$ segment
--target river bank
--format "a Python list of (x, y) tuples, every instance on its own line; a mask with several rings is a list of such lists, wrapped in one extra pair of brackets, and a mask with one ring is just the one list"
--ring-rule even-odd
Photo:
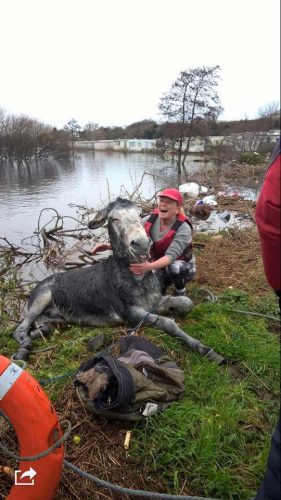
[[(271, 434), (276, 422), (280, 392), (279, 383), (280, 364), (278, 339), (279, 327), (277, 302), (265, 279), (260, 252), (260, 243), (254, 223), (255, 195), (252, 200), (244, 199), (239, 190), (237, 172), (241, 171), (249, 182), (249, 188), (256, 186), (258, 191), (266, 166), (251, 168), (230, 165), (222, 171), (199, 170), (190, 174), (182, 182), (192, 181), (204, 185), (218, 205), (212, 207), (210, 219), (227, 211), (238, 221), (232, 227), (229, 219), (220, 230), (213, 230), (212, 221), (195, 221), (194, 248), (197, 264), (196, 279), (188, 286), (188, 294), (194, 302), (194, 308), (188, 316), (174, 318), (183, 330), (210, 346), (227, 358), (229, 363), (221, 368), (183, 348), (182, 344), (152, 327), (141, 328), (139, 335), (151, 340), (168, 352), (184, 370), (186, 389), (184, 398), (162, 413), (136, 425), (94, 418), (81, 404), (77, 397), (73, 383), (73, 374), (82, 362), (96, 354), (87, 348), (89, 339), (102, 332), (106, 334), (106, 348), (127, 332), (122, 328), (92, 328), (76, 326), (55, 329), (51, 337), (36, 342), (27, 369), (37, 380), (44, 381), (44, 389), (52, 400), (61, 420), (69, 420), (74, 430), (65, 447), (65, 458), (85, 471), (92, 472), (100, 478), (125, 487), (164, 493), (210, 497), (226, 500), (245, 500), (254, 496), (262, 477), (268, 452)], [(13, 248), (7, 243), (0, 256), (0, 353), (9, 358), (18, 347), (10, 335), (22, 316), (31, 285), (22, 282), (22, 276), (15, 264), (19, 259), (29, 265), (27, 255), (18, 253), (15, 262)], [(64, 468), (56, 500), (81, 500), (88, 498), (123, 500), (135, 497), (103, 489)], [(34, 248), (34, 266), (43, 259), (48, 269), (63, 269), (69, 258), (67, 247), (61, 241), (62, 235), (51, 231), (49, 235), (59, 241), (47, 239), (40, 252), (38, 246)], [(75, 254), (85, 257), (83, 265), (91, 263), (79, 248), (89, 249), (101, 235), (90, 233), (88, 238), (70, 240)], [(17, 443), (12, 428), (0, 417), (0, 440), (17, 453)], [(143, 200), (141, 186), (133, 194), (144, 210), (149, 212), (153, 205), (153, 198)], [(11, 480), (0, 471), (0, 489), (4, 499), (11, 485)], [(130, 449), (125, 452), (123, 445), (127, 430), (132, 430)], [(185, 208), (186, 212), (200, 197), (185, 196)], [(16, 468), (16, 463), (0, 453), (0, 463)], [(239, 217), (251, 223), (247, 228), (238, 224)], [(80, 438), (78, 446), (72, 439), (74, 434)], [(53, 225), (62, 220), (55, 217)]]
[[(74, 326), (56, 329), (51, 337), (37, 343), (27, 368), (37, 380), (45, 380), (44, 389), (52, 400), (61, 420), (68, 419), (75, 429), (66, 445), (65, 458), (85, 471), (94, 471), (95, 476), (125, 487), (172, 494), (208, 496), (228, 500), (245, 500), (255, 494), (264, 469), (272, 430), (276, 422), (279, 394), (279, 371), (278, 322), (266, 318), (277, 315), (276, 299), (265, 281), (259, 249), (259, 239), (255, 228), (245, 231), (234, 229), (214, 235), (199, 232), (195, 236), (195, 250), (197, 261), (197, 276), (189, 288), (189, 294), (195, 304), (193, 311), (185, 318), (175, 318), (184, 330), (226, 356), (232, 363), (227, 367), (219, 367), (182, 348), (181, 341), (176, 341), (154, 328), (143, 328), (139, 333), (163, 348), (175, 359), (184, 370), (186, 379), (186, 393), (182, 401), (176, 403), (162, 414), (150, 418), (143, 424), (135, 425), (93, 418), (82, 406), (76, 395), (70, 372), (95, 354), (87, 349), (87, 340), (100, 333), (101, 329)], [(12, 269), (9, 279), (0, 278), (1, 300), (1, 326), (0, 353), (10, 358), (16, 347), (10, 336), (26, 298)], [(102, 489), (64, 469), (56, 499), (108, 498), (118, 500), (133, 497)], [(18, 450), (11, 428), (1, 422), (0, 438), (11, 449)], [(106, 327), (106, 347), (125, 333), (123, 329)], [(4, 496), (9, 492), (10, 479), (0, 473), (1, 492)], [(123, 444), (127, 429), (133, 432), (129, 451), (124, 451)], [(0, 462), (12, 467), (17, 464), (0, 454)], [(74, 434), (80, 436), (80, 445), (71, 441)], [(206, 300), (216, 295), (217, 303)], [(252, 317), (251, 312), (262, 315)]]
[[(22, 246), (27, 244), (26, 238), (30, 237), (37, 226), (39, 217), (42, 224), (48, 222), (46, 207), (51, 207), (64, 217), (69, 217), (69, 226), (72, 218), (77, 218), (73, 204), (96, 208), (106, 203), (109, 197), (126, 196), (134, 192), (136, 186), (140, 185), (137, 195), (137, 199), (153, 199), (155, 192), (168, 186), (177, 186), (184, 182), (194, 181), (204, 185), (208, 188), (210, 194), (217, 194), (218, 190), (237, 192), (252, 199), (256, 198), (266, 165), (254, 166), (230, 162), (219, 165), (212, 161), (206, 161), (201, 157), (189, 156), (186, 171), (179, 180), (176, 165), (171, 160), (150, 154), (134, 153), (127, 155), (117, 152), (109, 154), (104, 152), (78, 154), (68, 161), (44, 162), (18, 167), (12, 164), (6, 168), (0, 168), (0, 196), (1, 200), (0, 223), (0, 236), (5, 236), (11, 243)], [(39, 216), (43, 209), (43, 217)]]

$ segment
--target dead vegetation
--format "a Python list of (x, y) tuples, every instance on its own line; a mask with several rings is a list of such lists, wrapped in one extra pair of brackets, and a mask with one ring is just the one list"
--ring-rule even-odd
[[(67, 420), (71, 423), (72, 429), (71, 437), (65, 444), (64, 458), (84, 471), (88, 472), (96, 477), (125, 488), (136, 489), (142, 489), (148, 491), (165, 492), (164, 487), (159, 477), (152, 478), (151, 470), (146, 470), (137, 458), (130, 455), (130, 451), (124, 450), (124, 443), (127, 431), (134, 426), (126, 422), (116, 421), (110, 421), (100, 418), (95, 418), (84, 409), (77, 397), (72, 382), (55, 404), (60, 422)], [(68, 468), (64, 467), (60, 483), (55, 500), (79, 500), (90, 498), (97, 500), (107, 499), (114, 500), (130, 499), (130, 497), (99, 486), (76, 474)], [(0, 498), (6, 498), (12, 485), (12, 478), (4, 473), (5, 464), (9, 464), (10, 470), (17, 469), (17, 463), (8, 458), (0, 451), (0, 462), (4, 469), (0, 471)], [(16, 443), (16, 436), (13, 430), (0, 416), (0, 437), (5, 436), (5, 443), (11, 451), (18, 453), (18, 447)], [(79, 445), (75, 444), (74, 436), (79, 436)]]
[(195, 247), (198, 243), (204, 246), (203, 250), (197, 251), (197, 268), (196, 283), (217, 292), (229, 287), (236, 288), (257, 294), (262, 294), (269, 288), (264, 274), (260, 249), (260, 244), (258, 234), (256, 228), (252, 229), (243, 231), (236, 229), (230, 229), (223, 235), (220, 234), (210, 237), (205, 243), (199, 233), (195, 237)]
[[(132, 428), (132, 424), (124, 422), (113, 422), (99, 418), (95, 418), (83, 407), (78, 399), (71, 381), (56, 402), (55, 405), (60, 421), (69, 420), (72, 426), (71, 438), (65, 444), (65, 459), (85, 471), (108, 482), (127, 488), (161, 492), (165, 492), (165, 487), (158, 475), (154, 476), (151, 470), (146, 470), (137, 458), (124, 449), (124, 442), (127, 430)], [(195, 250), (197, 257), (197, 276), (193, 286), (205, 288), (217, 293), (229, 287), (236, 288), (256, 294), (262, 294), (269, 289), (265, 279), (260, 254), (259, 241), (256, 229), (248, 231), (230, 230), (222, 235), (217, 235), (210, 237), (200, 234), (195, 235)], [(130, 497), (98, 486), (86, 479), (82, 478), (64, 466), (60, 484), (55, 500), (79, 500), (83, 498), (122, 500)], [(5, 498), (11, 486), (11, 479), (0, 473), (0, 497)], [(15, 448), (13, 430), (6, 425), (2, 430), (5, 434), (5, 442)], [(9, 463), (9, 466), (17, 466), (0, 453), (1, 466)], [(72, 440), (74, 435), (78, 435), (82, 443), (78, 447)]]
[[(166, 489), (159, 476), (154, 477), (151, 470), (146, 470), (136, 457), (132, 457), (129, 451), (124, 450), (124, 442), (127, 430), (131, 428), (131, 424), (93, 418), (82, 406), (76, 395), (71, 381), (55, 403), (60, 421), (69, 420), (72, 425), (72, 438), (76, 433), (82, 441), (78, 447), (70, 438), (65, 445), (65, 459), (87, 472), (115, 484), (129, 488), (162, 492)], [(264, 276), (260, 252), (260, 246), (257, 231), (253, 229), (243, 231), (235, 229), (213, 236), (197, 233), (194, 238), (197, 261), (197, 275), (193, 286), (206, 288), (217, 293), (229, 287), (236, 288), (256, 294), (262, 294), (269, 289)], [(51, 271), (55, 269), (65, 269), (96, 262), (87, 251), (100, 239), (104, 239), (105, 233), (94, 235), (88, 231), (86, 221), (90, 214), (86, 207), (79, 207), (81, 217), (72, 231), (64, 230), (64, 220), (56, 214), (51, 219), (52, 225), (40, 227), (39, 221), (36, 235), (37, 241), (32, 251), (27, 251), (13, 245), (3, 237), (0, 249), (0, 260), (3, 264), (0, 270), (0, 278), (5, 279), (13, 264), (17, 270), (33, 262), (44, 261), (46, 267)], [(64, 466), (60, 484), (55, 500), (79, 500), (83, 498), (124, 500), (128, 497), (94, 485), (89, 480), (83, 479)], [(218, 197), (218, 210), (232, 210), (252, 217), (255, 203), (246, 201), (238, 197)], [(11, 480), (0, 472), (0, 497), (5, 498), (11, 486)], [(15, 449), (15, 438), (12, 430), (6, 422), (0, 433), (5, 433), (5, 441)], [(154, 200), (143, 201), (137, 196), (143, 215), (150, 212), (154, 205)], [(206, 184), (207, 174), (201, 177), (196, 176), (196, 182)], [(185, 202), (185, 208), (188, 213), (194, 199)], [(5, 465), (8, 459), (0, 454), (0, 463)], [(245, 177), (252, 173), (254, 177), (257, 171), (247, 170)], [(231, 170), (233, 175), (237, 175), (238, 166)], [(214, 179), (213, 187), (217, 185)], [(208, 177), (209, 185), (212, 180)]]
[(234, 160), (228, 163), (224, 163), (216, 162), (215, 166), (209, 167), (199, 168), (188, 173), (188, 177), (181, 182), (196, 182), (207, 187), (213, 192), (234, 186), (239, 189), (243, 187), (258, 188), (261, 184), (267, 168), (268, 162), (256, 165), (251, 165), (244, 163), (238, 163)]
[[(81, 404), (74, 392), (74, 388), (70, 386), (58, 402), (58, 407), (64, 410), (60, 415), (60, 419), (70, 419), (73, 426), (73, 433), (80, 436), (82, 445), (77, 446), (70, 440), (67, 444), (65, 454), (66, 460), (95, 476), (109, 482), (127, 488), (161, 492), (165, 491), (159, 477), (153, 478), (150, 471), (145, 469), (136, 457), (133, 457), (123, 448), (127, 430), (132, 428), (134, 424), (118, 421), (110, 421), (100, 418), (95, 418), (84, 408), (84, 415), (81, 419)], [(93, 483), (88, 480), (81, 481), (82, 478), (65, 467), (63, 473), (61, 482), (55, 500), (70, 499), (93, 498)], [(95, 485), (94, 499), (112, 499), (117, 500), (130, 499), (128, 495), (120, 494)]]

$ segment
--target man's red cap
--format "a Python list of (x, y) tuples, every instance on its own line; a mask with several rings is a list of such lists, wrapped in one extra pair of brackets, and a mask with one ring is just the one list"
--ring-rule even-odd
[(160, 197), (166, 197), (171, 199), (175, 201), (180, 205), (184, 204), (183, 203), (183, 197), (182, 195), (177, 189), (173, 188), (169, 188), (165, 189), (157, 195)]

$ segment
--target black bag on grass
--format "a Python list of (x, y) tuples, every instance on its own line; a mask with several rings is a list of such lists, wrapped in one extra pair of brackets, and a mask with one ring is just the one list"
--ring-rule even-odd
[(184, 390), (184, 374), (175, 361), (162, 350), (146, 339), (134, 335), (120, 338), (120, 354), (116, 357), (106, 354), (99, 355), (81, 365), (77, 372), (75, 383), (77, 392), (84, 403), (94, 414), (116, 419), (131, 421), (140, 420), (164, 410), (172, 402), (182, 398)]

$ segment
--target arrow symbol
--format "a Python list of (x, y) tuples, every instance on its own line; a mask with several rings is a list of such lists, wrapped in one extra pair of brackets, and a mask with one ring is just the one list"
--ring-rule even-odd
[(21, 480), (26, 477), (29, 477), (31, 481), (34, 478), (37, 473), (30, 465), (30, 469), (28, 471), (22, 472), (24, 473), (20, 476), (20, 480)]

